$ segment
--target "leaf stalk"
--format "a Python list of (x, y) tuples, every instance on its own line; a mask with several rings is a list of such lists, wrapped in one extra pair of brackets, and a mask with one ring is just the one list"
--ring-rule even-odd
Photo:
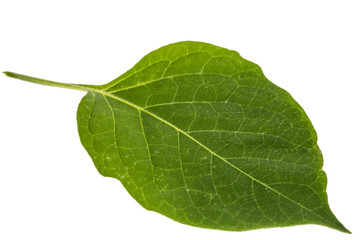
[(92, 89), (88, 86), (85, 86), (76, 84), (68, 83), (62, 83), (48, 80), (32, 77), (24, 75), (6, 71), (4, 72), (3, 72), (6, 76), (24, 81), (48, 86), (64, 88), (82, 91), (88, 91)]

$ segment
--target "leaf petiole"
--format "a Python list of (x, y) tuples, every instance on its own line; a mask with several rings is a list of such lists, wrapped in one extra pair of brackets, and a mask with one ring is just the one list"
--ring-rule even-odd
[(48, 80), (32, 77), (24, 75), (6, 71), (5, 70), (4, 74), (9, 77), (25, 81), (34, 83), (48, 86), (64, 88), (82, 91), (87, 91), (92, 90), (90, 85), (83, 85), (68, 83), (62, 83)]

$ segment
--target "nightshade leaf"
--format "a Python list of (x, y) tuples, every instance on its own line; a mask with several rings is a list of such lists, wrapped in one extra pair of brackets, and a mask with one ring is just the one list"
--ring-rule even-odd
[(78, 108), (77, 117), (80, 139), (100, 174), (120, 180), (132, 197), (146, 209), (158, 212), (178, 222), (199, 227), (235, 231), (305, 224), (318, 224), (350, 233), (336, 218), (329, 208), (326, 191), (327, 178), (322, 169), (323, 161), (321, 152), (317, 144), (317, 135), (305, 112), (289, 94), (269, 81), (257, 65), (242, 58), (237, 52), (202, 42), (180, 42), (165, 46), (148, 54), (127, 72), (109, 83), (99, 86), (58, 83), (8, 72), (7, 76), (41, 84), (87, 91)]

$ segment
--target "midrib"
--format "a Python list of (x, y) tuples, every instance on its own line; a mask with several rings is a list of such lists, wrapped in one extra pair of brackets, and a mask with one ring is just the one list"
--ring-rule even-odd
[(88, 90), (95, 92), (114, 99), (121, 102), (126, 104), (134, 108), (151, 116), (181, 133), (190, 139), (203, 148), (211, 154), (217, 157), (226, 163), (230, 166), (249, 178), (286, 199), (291, 202), (300, 207), (317, 216), (334, 227), (335, 228), (339, 228), (335, 224), (322, 216), (287, 196), (275, 189), (263, 182), (255, 178), (222, 157), (197, 140), (186, 132), (169, 122), (165, 120), (151, 112), (137, 105), (122, 98), (101, 90), (92, 88)]

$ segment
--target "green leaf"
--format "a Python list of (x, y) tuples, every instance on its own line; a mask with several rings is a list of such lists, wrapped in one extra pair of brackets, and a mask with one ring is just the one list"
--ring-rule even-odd
[(180, 42), (166, 46), (148, 54), (126, 73), (107, 84), (98, 86), (58, 83), (8, 72), (8, 76), (36, 83), (87, 91), (78, 108), (77, 119), (80, 138), (100, 174), (118, 179), (136, 201), (146, 209), (158, 212), (181, 223), (199, 227), (235, 231), (305, 224), (319, 224), (350, 233), (336, 218), (329, 208), (326, 191), (327, 178), (322, 169), (323, 161), (321, 152), (317, 144), (317, 135), (305, 112), (289, 94), (266, 79), (259, 66), (242, 58), (237, 52), (201, 42)]

